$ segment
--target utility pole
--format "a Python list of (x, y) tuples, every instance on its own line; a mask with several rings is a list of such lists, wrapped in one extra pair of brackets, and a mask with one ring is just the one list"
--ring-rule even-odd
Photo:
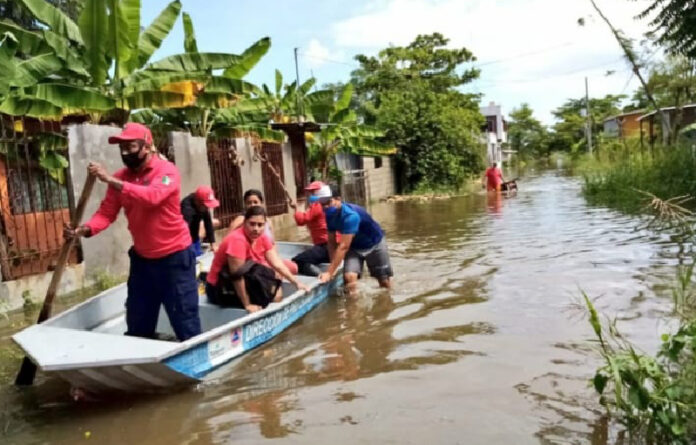
[(585, 100), (586, 112), (586, 135), (588, 147), (588, 151), (591, 156), (593, 151), (592, 142), (592, 132), (590, 108), (589, 104), (588, 83), (588, 79), (589, 78), (585, 77), (585, 96), (586, 102)]
[(294, 47), (294, 57), (296, 73), (296, 87), (295, 92), (296, 96), (297, 118), (298, 122), (301, 122), (302, 110), (301, 111), (300, 84), (299, 74), (298, 61), (298, 47)]

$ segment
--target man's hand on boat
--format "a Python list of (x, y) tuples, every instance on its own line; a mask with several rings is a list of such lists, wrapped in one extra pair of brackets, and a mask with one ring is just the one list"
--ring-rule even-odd
[(90, 228), (86, 226), (81, 226), (74, 228), (67, 224), (64, 225), (63, 236), (66, 241), (70, 241), (77, 238), (90, 235)]
[(325, 283), (331, 280), (331, 275), (327, 272), (322, 272), (318, 277), (318, 278), (321, 283)]

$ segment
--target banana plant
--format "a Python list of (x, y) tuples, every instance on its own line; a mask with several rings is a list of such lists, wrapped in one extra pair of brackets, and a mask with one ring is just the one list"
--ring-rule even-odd
[[(14, 109), (22, 110), (22, 116), (57, 116), (63, 111), (49, 102), (41, 99), (37, 99), (30, 96), (25, 98), (17, 95), (17, 91), (26, 88), (35, 88), (39, 79), (56, 72), (61, 69), (61, 65), (50, 55), (42, 55), (27, 59), (16, 58), (19, 47), (19, 43), (12, 33), (6, 31), (0, 39), (0, 71), (4, 74), (0, 79), (0, 102), (3, 106), (0, 112), (4, 112), (3, 107), (11, 103)], [(38, 163), (56, 180), (61, 183), (64, 181), (64, 171), (68, 164), (67, 160), (60, 152), (67, 146), (67, 140), (63, 135), (54, 133), (41, 133), (34, 136), (38, 153)], [(9, 149), (12, 142), (3, 139), (0, 143), (0, 154), (6, 157), (11, 156), (14, 151)], [(24, 132), (24, 120), (14, 122), (14, 132)]]
[[(244, 61), (241, 55), (222, 53), (190, 53), (175, 55), (150, 63), (150, 58), (170, 32), (181, 11), (181, 2), (177, 0), (168, 4), (148, 27), (141, 31), (140, 16), (141, 0), (84, 0), (83, 9), (76, 23), (59, 10), (43, 0), (17, 0), (45, 26), (44, 30), (37, 32), (22, 30), (18, 38), (22, 51), (44, 51), (49, 47), (50, 53), (59, 58), (65, 67), (64, 71), (45, 78), (36, 86), (22, 91), (21, 98), (32, 97), (47, 101), (60, 108), (66, 113), (90, 113), (96, 121), (106, 117), (125, 122), (132, 109), (153, 108), (165, 109), (187, 107), (200, 101), (209, 106), (226, 106), (241, 94), (242, 84), (223, 74), (222, 80), (212, 75), (213, 70), (235, 70)], [(61, 75), (68, 69), (81, 73), (75, 76)], [(15, 27), (11, 22), (1, 22), (0, 29)], [(5, 111), (12, 111), (12, 102), (5, 107)]]
[[(329, 180), (329, 170), (335, 162), (335, 155), (340, 152), (366, 156), (382, 156), (396, 153), (396, 148), (378, 140), (384, 133), (372, 127), (361, 124), (354, 111), (349, 108), (353, 92), (353, 85), (348, 83), (341, 93), (337, 98), (332, 95), (324, 101), (318, 100), (312, 104), (311, 114), (320, 124), (321, 130), (310, 138), (308, 147), (310, 168), (318, 170), (323, 181)], [(321, 97), (326, 97), (323, 91)]]
[[(267, 52), (270, 46), (270, 39), (264, 38), (256, 42), (233, 59), (228, 55), (210, 56), (205, 70), (201, 71), (199, 62), (204, 56), (199, 52), (193, 24), (190, 16), (184, 12), (182, 16), (184, 27), (184, 54), (166, 58), (149, 66), (146, 72), (149, 76), (138, 80), (135, 87), (149, 83), (154, 87), (167, 89), (181, 93), (188, 97), (196, 98), (185, 107), (174, 109), (142, 110), (131, 115), (132, 120), (150, 125), (157, 130), (163, 131), (172, 130), (189, 131), (192, 135), (205, 137), (215, 130), (222, 133), (233, 133), (235, 125), (252, 125), (250, 114), (241, 113), (237, 106), (239, 101), (257, 94), (259, 90), (256, 86), (241, 79), (250, 71)], [(213, 69), (225, 68), (223, 73), (220, 77), (213, 74)], [(231, 101), (219, 95), (229, 93), (235, 95)], [(160, 73), (159, 77), (152, 77), (152, 72)]]

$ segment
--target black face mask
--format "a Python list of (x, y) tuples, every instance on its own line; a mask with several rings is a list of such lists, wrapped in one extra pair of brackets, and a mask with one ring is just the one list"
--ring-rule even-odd
[(129, 169), (136, 170), (142, 165), (146, 158), (147, 157), (140, 157), (141, 152), (142, 148), (140, 150), (134, 153), (130, 153), (126, 154), (121, 153), (121, 157), (123, 162)]

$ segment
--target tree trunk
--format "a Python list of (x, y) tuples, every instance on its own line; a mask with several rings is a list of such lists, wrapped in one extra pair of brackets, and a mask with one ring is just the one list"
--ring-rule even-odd
[(663, 130), (662, 135), (663, 142), (667, 145), (670, 139), (669, 125), (665, 113), (658, 105), (649, 87), (640, 72), (640, 67), (633, 51), (629, 46), (626, 38), (622, 37), (619, 30), (616, 29), (602, 12), (596, 4), (594, 0), (590, 0), (591, 4), (603, 20), (609, 27), (623, 51), (627, 59), (632, 66), (633, 72), (637, 76), (643, 87), (646, 95), (660, 117), (661, 125)]

